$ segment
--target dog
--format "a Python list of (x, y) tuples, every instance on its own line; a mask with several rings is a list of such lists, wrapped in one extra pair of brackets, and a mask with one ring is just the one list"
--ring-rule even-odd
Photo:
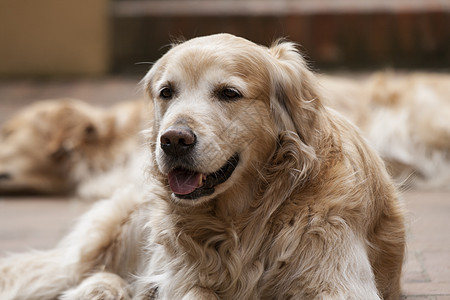
[(116, 193), (111, 199), (98, 202), (81, 219), (73, 231), (55, 249), (6, 257), (0, 264), (0, 294), (2, 299), (207, 299), (399, 299), (400, 279), (405, 246), (404, 212), (396, 189), (378, 155), (364, 140), (357, 129), (339, 114), (322, 105), (316, 78), (292, 42), (280, 41), (268, 48), (229, 34), (218, 34), (194, 39), (176, 45), (156, 63), (141, 82), (154, 104), (153, 127), (147, 133), (150, 150), (145, 187), (141, 189), (130, 186)]
[(87, 197), (90, 192), (93, 196), (93, 188), (81, 187), (82, 183), (92, 186), (91, 182), (97, 175), (105, 173), (115, 168), (123, 170), (122, 166), (127, 165), (131, 155), (136, 153), (140, 143), (137, 133), (142, 126), (141, 121), (141, 115), (145, 110), (145, 103), (141, 100), (127, 101), (114, 106), (108, 110), (93, 106), (77, 99), (58, 99), (37, 102), (20, 111), (3, 125), (0, 132), (0, 194), (34, 193), (39, 194), (68, 194), (78, 190)]
[(388, 170), (397, 182), (407, 187), (424, 188), (450, 188), (450, 123), (446, 120), (450, 120), (450, 76), (446, 74), (416, 73), (405, 74), (386, 72), (378, 72), (362, 80), (339, 78), (335, 76), (321, 76), (320, 80), (326, 95), (324, 103), (342, 113), (361, 129), (364, 135), (381, 156), (387, 165)]

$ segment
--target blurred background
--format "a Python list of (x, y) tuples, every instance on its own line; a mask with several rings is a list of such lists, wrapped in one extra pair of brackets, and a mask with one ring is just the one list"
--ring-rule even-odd
[(407, 69), (446, 70), (450, 69), (450, 1), (446, 0), (206, 0), (18, 0), (0, 0), (0, 76), (99, 76), (117, 74), (143, 75), (149, 68), (148, 62), (153, 62), (165, 52), (171, 40), (221, 32), (229, 32), (266, 45), (280, 37), (285, 37), (300, 44), (315, 70), (371, 70), (389, 67)]

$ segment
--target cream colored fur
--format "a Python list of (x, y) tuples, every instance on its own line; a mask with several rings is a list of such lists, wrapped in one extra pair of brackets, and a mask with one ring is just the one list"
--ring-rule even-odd
[[(143, 84), (154, 104), (154, 125), (148, 136), (152, 153), (148, 159), (148, 175), (144, 189), (128, 187), (110, 199), (98, 203), (84, 216), (71, 234), (54, 250), (20, 255), (4, 259), (0, 264), (0, 299), (80, 299), (88, 295), (95, 299), (135, 298), (144, 300), (154, 294), (161, 299), (398, 299), (400, 294), (400, 278), (405, 244), (404, 219), (397, 193), (380, 159), (361, 137), (357, 129), (333, 111), (323, 107), (315, 76), (306, 68), (304, 60), (291, 43), (281, 41), (268, 49), (232, 35), (221, 34), (191, 40), (176, 46), (158, 61), (144, 79)], [(239, 163), (229, 179), (216, 187), (213, 194), (193, 200), (183, 200), (173, 194), (168, 185), (167, 173), (175, 166), (160, 148), (160, 137), (165, 130), (175, 124), (189, 126), (196, 134), (195, 152), (186, 163), (199, 172), (215, 172), (235, 153), (239, 154)], [(227, 87), (239, 91), (239, 97), (225, 100), (222, 94)], [(161, 99), (161, 90), (169, 86), (173, 90), (170, 99)]]
[(349, 79), (326, 76), (321, 76), (321, 84), (327, 95), (325, 103), (339, 111), (351, 120), (362, 130), (363, 134), (376, 149), (388, 165), (388, 169), (398, 182), (403, 182), (410, 186), (425, 188), (450, 188), (450, 74), (431, 74), (425, 73), (397, 74), (386, 72), (381, 72), (363, 80)]

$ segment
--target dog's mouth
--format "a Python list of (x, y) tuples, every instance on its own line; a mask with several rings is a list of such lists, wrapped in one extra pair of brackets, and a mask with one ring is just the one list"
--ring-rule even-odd
[(204, 196), (208, 196), (214, 193), (216, 186), (225, 182), (229, 179), (239, 163), (239, 155), (236, 153), (216, 172), (208, 174), (193, 171), (181, 168), (176, 168), (168, 173), (169, 186), (176, 197), (182, 199), (189, 199), (193, 200)]

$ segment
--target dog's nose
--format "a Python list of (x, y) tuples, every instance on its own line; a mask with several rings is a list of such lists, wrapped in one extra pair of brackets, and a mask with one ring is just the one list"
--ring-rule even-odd
[(161, 135), (160, 140), (162, 150), (168, 155), (173, 156), (182, 156), (187, 154), (194, 146), (196, 142), (196, 136), (189, 127), (183, 126), (171, 126)]
[(8, 173), (0, 173), (0, 181), (3, 180), (9, 180), (13, 177)]

